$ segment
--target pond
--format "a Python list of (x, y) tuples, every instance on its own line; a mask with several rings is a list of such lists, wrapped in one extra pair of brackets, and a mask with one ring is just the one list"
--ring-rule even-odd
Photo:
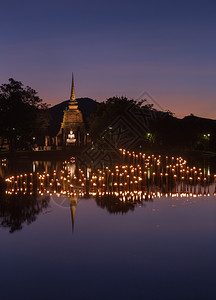
[(216, 259), (216, 213), (215, 184), (214, 165), (206, 163), (202, 166), (190, 164), (182, 157), (137, 154), (133, 158), (133, 153), (122, 153), (120, 161), (99, 168), (81, 163), (74, 157), (67, 161), (45, 160), (1, 160), (0, 175), (0, 226), (1, 246), (0, 250), (1, 264), (1, 299), (159, 299), (215, 299), (216, 289), (215, 281)]

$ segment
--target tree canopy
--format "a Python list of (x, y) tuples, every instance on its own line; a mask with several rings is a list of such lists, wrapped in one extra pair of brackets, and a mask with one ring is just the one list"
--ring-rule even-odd
[(9, 78), (9, 83), (3, 84), (0, 87), (0, 135), (3, 139), (7, 139), (9, 146), (11, 150), (15, 150), (19, 148), (27, 148), (31, 146), (35, 141), (39, 141), (44, 134), (49, 124), (48, 105), (44, 103), (42, 99), (38, 97), (37, 92), (29, 86), (24, 87), (22, 83), (13, 79), (14, 78)]
[(142, 101), (136, 102), (135, 100), (124, 97), (111, 97), (106, 100), (106, 102), (100, 103), (97, 108), (96, 112), (90, 116), (89, 121), (89, 128), (90, 134), (93, 139), (97, 138), (104, 130), (108, 128), (113, 121), (120, 116), (123, 118), (128, 118), (128, 115), (131, 115), (135, 113), (140, 112), (149, 114), (149, 112), (154, 110), (152, 104), (147, 104), (145, 100), (140, 100)]
[[(138, 133), (135, 137), (135, 142), (140, 135), (139, 145), (149, 149), (167, 149), (200, 150), (215, 151), (216, 147), (216, 136), (215, 132), (216, 126), (216, 121), (197, 117), (192, 114), (182, 119), (176, 118), (172, 112), (156, 110), (152, 104), (148, 104), (145, 100), (138, 102), (132, 99), (130, 100), (125, 97), (113, 97), (104, 102), (99, 104), (96, 111), (89, 119), (89, 131), (93, 140), (102, 148), (103, 136), (107, 142), (109, 135), (112, 137), (111, 144), (116, 146), (116, 143), (113, 143), (114, 138), (113, 137), (115, 132), (117, 131), (113, 124), (124, 127), (118, 137), (118, 142), (122, 140), (123, 143), (117, 143), (118, 148), (124, 147), (124, 142), (130, 140), (133, 141), (133, 132)], [(132, 147), (136, 147), (136, 143), (131, 143)], [(120, 119), (124, 122), (114, 123)], [(105, 147), (107, 147), (107, 143), (105, 143)]]

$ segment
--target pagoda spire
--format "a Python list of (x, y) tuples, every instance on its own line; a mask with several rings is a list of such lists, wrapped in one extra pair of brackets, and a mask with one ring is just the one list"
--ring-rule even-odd
[(71, 93), (70, 100), (73, 101), (76, 99), (75, 96), (74, 80), (74, 76), (72, 72), (72, 80)]
[(72, 79), (71, 92), (69, 104), (69, 109), (76, 109), (78, 108), (78, 104), (76, 100), (75, 94), (74, 81), (74, 76), (72, 72)]

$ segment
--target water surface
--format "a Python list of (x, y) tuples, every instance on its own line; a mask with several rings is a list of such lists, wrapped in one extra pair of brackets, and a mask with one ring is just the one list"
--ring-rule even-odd
[[(170, 178), (166, 187), (166, 177), (160, 186), (150, 169), (148, 182), (140, 187), (142, 194), (133, 193), (140, 188), (135, 185), (130, 195), (122, 196), (122, 188), (119, 181), (118, 189), (113, 189), (113, 194), (103, 195), (103, 189), (99, 182), (96, 191), (89, 183), (87, 192), (77, 185), (69, 194), (64, 193), (68, 188), (61, 183), (61, 191), (49, 190), (48, 194), (43, 188), (31, 190), (29, 186), (24, 195), (24, 190), (11, 192), (12, 182), (8, 185), (6, 191), (12, 193), (5, 194), (5, 186), (1, 186), (0, 227), (1, 245), (0, 251), (1, 263), (1, 299), (8, 299), (189, 299), (215, 299), (216, 241), (216, 206), (214, 194), (215, 190), (214, 179), (209, 177), (209, 183), (202, 180), (194, 182), (194, 178), (188, 181), (178, 182)], [(69, 165), (59, 162), (30, 162), (13, 169), (8, 169), (9, 161), (3, 169), (5, 178), (26, 173), (29, 179), (31, 172), (35, 177), (45, 174), (53, 175), (52, 171), (56, 169), (56, 176)], [(77, 171), (79, 167), (71, 168), (74, 162), (70, 163), (70, 174)], [(108, 185), (112, 194), (111, 178)], [(45, 183), (42, 179), (38, 179), (38, 184)], [(118, 166), (119, 172), (122, 166)]]

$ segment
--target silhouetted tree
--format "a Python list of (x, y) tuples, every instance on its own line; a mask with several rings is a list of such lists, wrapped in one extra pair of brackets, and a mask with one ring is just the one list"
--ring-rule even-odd
[(36, 91), (28, 86), (24, 88), (22, 83), (11, 78), (10, 77), (9, 83), (0, 85), (0, 137), (7, 139), (11, 151), (15, 150), (20, 147), (21, 148), (25, 148), (29, 145), (33, 144), (39, 138), (44, 134), (48, 126), (49, 120), (48, 109), (48, 105), (41, 100), (37, 95)]
[[(95, 113), (91, 115), (88, 121), (90, 134), (93, 139), (95, 139), (99, 137), (101, 133), (105, 130), (109, 130), (109, 127), (112, 122), (119, 117), (126, 118), (130, 126), (131, 120), (128, 119), (128, 114), (130, 117), (130, 110), (131, 110), (145, 114), (149, 114), (149, 112), (153, 110), (153, 104), (148, 104), (142, 105), (145, 103), (145, 99), (138, 102), (132, 99), (130, 100), (125, 97), (113, 97), (106, 100), (108, 101), (99, 104)], [(136, 121), (135, 123), (133, 119), (133, 127), (136, 126)]]

